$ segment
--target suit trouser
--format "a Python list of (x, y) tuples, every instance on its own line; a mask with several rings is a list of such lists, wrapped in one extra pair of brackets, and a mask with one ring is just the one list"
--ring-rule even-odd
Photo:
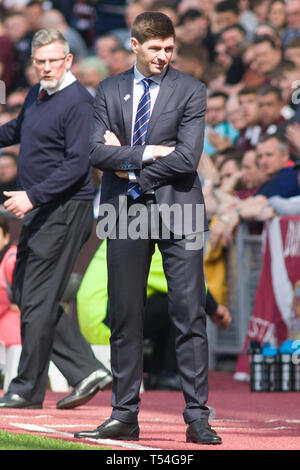
[[(208, 417), (209, 411), (205, 405), (208, 393), (208, 349), (206, 329), (205, 300), (205, 287), (203, 269), (203, 249), (186, 250), (186, 238), (176, 239), (133, 239), (129, 237), (125, 239), (109, 238), (107, 248), (109, 309), (111, 333), (111, 364), (113, 376), (112, 405), (112, 418), (125, 422), (134, 422), (137, 418), (140, 402), (139, 393), (143, 369), (143, 328), (147, 281), (152, 254), (157, 243), (162, 255), (164, 270), (168, 285), (168, 310), (176, 330), (176, 352), (179, 375), (186, 405), (183, 414), (186, 424), (202, 417)], [(145, 197), (138, 200), (146, 205), (149, 217), (152, 201)], [(128, 227), (134, 218), (128, 217)]]
[(75, 323), (63, 310), (60, 303), (80, 249), (90, 235), (93, 221), (91, 201), (80, 201), (70, 200), (60, 204), (53, 204), (33, 211), (25, 216), (19, 242), (13, 284), (15, 299), (21, 309), (21, 329), (22, 349), (17, 376), (11, 383), (8, 391), (19, 395), (28, 400), (42, 402), (46, 391), (48, 378), (48, 369), (50, 358), (60, 370), (72, 387), (95, 370), (99, 368), (100, 364), (96, 359), (88, 343), (83, 337)]

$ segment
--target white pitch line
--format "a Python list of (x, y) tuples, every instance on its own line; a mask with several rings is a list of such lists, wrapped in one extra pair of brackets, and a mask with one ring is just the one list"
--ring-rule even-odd
[[(135, 444), (131, 444), (126, 442), (114, 440), (106, 439), (101, 440), (99, 439), (84, 438), (81, 442), (86, 441), (90, 441), (94, 442), (108, 446), (111, 445), (136, 450), (162, 450), (158, 448), (153, 448)], [(70, 433), (47, 428), (48, 427), (38, 426), (33, 424), (17, 423), (8, 423), (11, 425), (18, 428), (30, 431), (47, 433), (52, 434), (64, 435), (70, 437), (74, 437), (74, 433)]]

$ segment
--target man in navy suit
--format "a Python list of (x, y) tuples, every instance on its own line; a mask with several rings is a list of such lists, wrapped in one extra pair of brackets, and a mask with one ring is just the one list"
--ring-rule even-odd
[(18, 217), (22, 218), (22, 228), (19, 241), (13, 285), (14, 297), (21, 310), (21, 326), (22, 350), (17, 375), (10, 383), (6, 394), (0, 398), (0, 408), (42, 408), (48, 381), (48, 366), (51, 358), (73, 388), (72, 392), (57, 402), (58, 409), (72, 408), (84, 404), (100, 390), (108, 387), (112, 380), (110, 372), (96, 359), (90, 346), (83, 337), (74, 322), (64, 311), (61, 300), (80, 249), (89, 237), (93, 223), (92, 203), (93, 191), (90, 175), (90, 166), (87, 154), (89, 129), (92, 116), (92, 100), (90, 95), (71, 73), (72, 59), (68, 43), (60, 32), (55, 30), (40, 30), (34, 35), (32, 43), (32, 61), (39, 78), (39, 83), (31, 87), (19, 115), (14, 119), (0, 127), (0, 148), (20, 143), (20, 153), (18, 159), (18, 190), (3, 192), (7, 198), (4, 204), (5, 209)]
[[(175, 43), (174, 25), (166, 15), (156, 12), (147, 12), (138, 15), (133, 24), (131, 44), (136, 57), (135, 68), (100, 82), (94, 105), (94, 123), (90, 145), (90, 157), (93, 166), (103, 171), (99, 228), (103, 227), (105, 211), (118, 214), (113, 225), (108, 217), (109, 232), (107, 248), (109, 311), (111, 334), (111, 363), (113, 378), (111, 417), (95, 430), (75, 432), (75, 437), (111, 438), (129, 440), (139, 440), (138, 414), (140, 401), (139, 393), (142, 376), (142, 352), (143, 322), (147, 280), (152, 254), (157, 243), (162, 255), (165, 274), (168, 283), (169, 313), (176, 327), (176, 352), (179, 372), (186, 405), (183, 414), (187, 427), (186, 440), (203, 444), (221, 444), (221, 439), (208, 424), (209, 409), (206, 405), (208, 388), (208, 360), (205, 309), (202, 238), (206, 225), (203, 207), (204, 203), (197, 169), (202, 151), (206, 100), (206, 91), (203, 83), (172, 68), (170, 63)], [(144, 217), (138, 220), (143, 236), (138, 237), (130, 231), (139, 211)], [(159, 224), (152, 231), (154, 214), (158, 215)], [(170, 207), (175, 208), (175, 218), (170, 217)], [(190, 215), (179, 221), (177, 215)], [(124, 219), (128, 234), (124, 236)], [(148, 230), (145, 237), (145, 226)]]

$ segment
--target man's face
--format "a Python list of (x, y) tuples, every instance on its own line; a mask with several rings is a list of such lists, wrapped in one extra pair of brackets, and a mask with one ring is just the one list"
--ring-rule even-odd
[(257, 143), (257, 150), (259, 162), (259, 166), (264, 173), (269, 178), (285, 167), (289, 159), (289, 156), (287, 152), (282, 152), (278, 140), (275, 138), (271, 138), (265, 142)]
[(288, 26), (293, 29), (296, 30), (300, 27), (300, 2), (297, 0), (292, 0), (286, 3), (286, 13)]
[(209, 124), (213, 127), (225, 121), (226, 119), (226, 112), (225, 101), (223, 97), (212, 97), (207, 99), (207, 112), (206, 117), (208, 125)]
[(54, 42), (36, 49), (32, 58), (35, 69), (37, 73), (38, 79), (43, 87), (46, 89), (53, 90), (57, 89), (66, 71), (71, 69), (72, 63), (72, 54), (65, 55), (63, 45), (59, 42)]
[[(294, 70), (287, 71), (286, 69), (281, 75), (279, 79), (279, 86), (282, 92), (283, 100), (288, 103), (291, 99), (293, 94), (297, 89), (298, 88), (299, 72), (296, 70), (292, 71)], [(297, 93), (297, 98), (299, 95), (297, 91)]]
[(132, 50), (136, 56), (137, 68), (145, 77), (148, 77), (161, 74), (170, 64), (175, 45), (174, 37), (170, 37), (165, 39), (161, 39), (157, 38), (148, 40), (141, 44), (135, 37), (131, 39)]
[(287, 47), (284, 54), (285, 55), (285, 59), (289, 60), (295, 64), (298, 70), (300, 70), (300, 47)]
[(0, 159), (0, 182), (5, 183), (9, 182), (16, 178), (17, 170), (17, 166), (14, 160), (9, 156), (2, 155)]
[(243, 185), (246, 189), (254, 189), (258, 187), (264, 180), (264, 174), (257, 164), (257, 154), (255, 150), (250, 150), (244, 154), (242, 161), (241, 172), (241, 178)]
[(225, 163), (224, 163), (220, 170), (220, 181), (221, 185), (223, 185), (234, 175), (239, 172), (239, 169), (235, 161), (233, 160), (229, 160)]
[(4, 235), (3, 230), (4, 229), (0, 228), (0, 251), (3, 250), (3, 249), (9, 242), (9, 238), (10, 240), (9, 234)]
[(274, 93), (270, 93), (263, 96), (259, 96), (259, 108), (261, 120), (264, 125), (269, 125), (275, 122), (281, 115), (281, 111), (283, 104)]
[(244, 117), (247, 126), (254, 125), (258, 122), (259, 118), (259, 114), (258, 99), (257, 95), (253, 93), (251, 93), (251, 94), (239, 96), (239, 100)]
[(224, 32), (221, 37), (224, 42), (227, 51), (230, 55), (234, 56), (238, 54), (240, 52), (242, 43), (244, 39), (243, 35), (239, 29), (231, 29), (229, 30)]
[(262, 74), (268, 74), (272, 72), (275, 67), (280, 61), (280, 51), (272, 48), (271, 44), (267, 41), (260, 43), (255, 45), (255, 54), (257, 71)]
[(232, 11), (226, 11), (224, 12), (218, 12), (216, 16), (216, 22), (218, 31), (220, 31), (226, 27), (238, 23), (238, 18), (236, 14)]

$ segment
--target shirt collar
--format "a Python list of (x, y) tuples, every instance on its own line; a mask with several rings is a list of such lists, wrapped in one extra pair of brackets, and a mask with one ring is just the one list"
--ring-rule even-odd
[[(54, 90), (46, 90), (49, 95), (51, 95), (65, 88), (70, 85), (75, 81), (76, 81), (76, 77), (73, 75), (71, 71), (66, 71), (60, 83), (58, 88)], [(40, 90), (40, 92), (43, 87), (41, 85)]]
[(134, 79), (135, 83), (139, 83), (142, 80), (146, 78), (150, 79), (157, 84), (160, 85), (163, 78), (166, 72), (166, 70), (164, 70), (161, 74), (157, 75), (154, 75), (150, 77), (145, 77), (137, 68), (136, 63), (134, 66)]

